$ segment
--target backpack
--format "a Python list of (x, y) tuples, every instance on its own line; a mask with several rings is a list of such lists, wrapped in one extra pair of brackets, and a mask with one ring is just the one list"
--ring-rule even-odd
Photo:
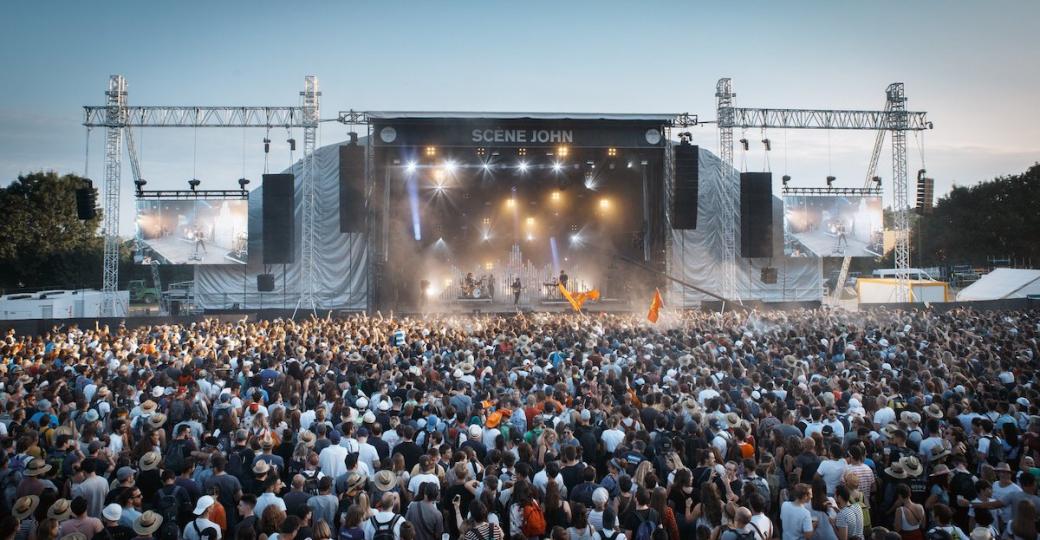
[(319, 495), (319, 481), (318, 477), (319, 471), (315, 470), (308, 474), (308, 471), (304, 470), (299, 472), (305, 479), (303, 490), (303, 492), (307, 493), (313, 496)]
[(166, 455), (164, 461), (164, 468), (180, 475), (184, 470), (186, 463), (184, 454), (185, 440), (181, 439), (177, 439), (172, 441), (167, 449)]
[[(658, 527), (658, 523), (651, 519), (645, 519), (639, 524), (635, 531), (633, 540), (651, 540), (654, 532)], [(747, 539), (739, 539), (743, 540)]]
[(993, 436), (983, 437), (989, 439), (988, 452), (987, 450), (986, 461), (991, 465), (997, 466), (996, 465), (1005, 460), (1005, 455), (1003, 442), (999, 437)]
[(754, 531), (744, 531), (737, 529), (729, 528), (724, 532), (729, 532), (735, 535), (736, 540), (758, 540)]
[(218, 532), (214, 527), (207, 527), (206, 529), (200, 530), (198, 526), (197, 521), (193, 520), (192, 525), (195, 530), (197, 535), (200, 540), (217, 540)]
[(239, 478), (243, 478), (245, 474), (247, 465), (245, 465), (246, 460), (245, 457), (247, 452), (252, 453), (252, 450), (247, 447), (240, 448), (234, 449), (229, 453), (228, 459), (228, 463), (226, 471), (228, 474)]
[(605, 533), (603, 529), (599, 529), (597, 532), (599, 536), (602, 540), (616, 540), (620, 534), (620, 531), (615, 531), (609, 536)]
[(394, 530), (397, 523), (401, 518), (401, 516), (395, 515), (389, 522), (379, 522), (374, 516), (369, 519), (374, 529), (372, 540), (396, 540)]
[[(972, 474), (961, 471), (954, 471), (950, 478), (949, 493), (954, 496), (960, 495), (969, 500), (974, 500), (977, 495), (975, 484), (975, 480)], [(955, 500), (955, 497), (951, 497), (951, 500)]]
[(540, 536), (546, 534), (547, 525), (544, 514), (540, 506), (535, 500), (529, 504), (525, 505), (522, 510), (523, 525), (522, 523), (521, 531), (525, 537)]
[(180, 529), (178, 524), (180, 501), (177, 494), (179, 486), (175, 486), (174, 489), (167, 491), (163, 489), (158, 492), (159, 511), (163, 518), (157, 537), (158, 540), (178, 540), (180, 537)]

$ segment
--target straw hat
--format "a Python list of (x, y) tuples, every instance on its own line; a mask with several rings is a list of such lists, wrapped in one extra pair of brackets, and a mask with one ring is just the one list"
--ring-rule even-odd
[(783, 358), (783, 363), (789, 367), (794, 367), (798, 365), (798, 360), (795, 356), (791, 355), (785, 355)]
[(364, 476), (356, 472), (349, 472), (347, 478), (346, 485), (347, 483), (347, 493), (356, 493), (363, 490), (366, 480)]
[(935, 403), (933, 403), (924, 408), (924, 413), (929, 417), (938, 419), (943, 418), (944, 415), (941, 406)]
[(147, 414), (153, 413), (157, 408), (157, 404), (153, 401), (149, 399), (144, 402), (140, 406), (142, 413)]
[(16, 519), (20, 521), (25, 519), (34, 513), (38, 506), (40, 501), (38, 496), (34, 495), (27, 495), (17, 499), (12, 509), (12, 513)]
[(163, 426), (167, 419), (166, 415), (162, 413), (156, 413), (149, 416), (148, 421), (150, 428), (157, 429)]
[(316, 440), (316, 436), (313, 432), (309, 431), (305, 431), (299, 435), (299, 442), (304, 444), (307, 448), (313, 448), (315, 444)]
[(907, 472), (900, 461), (892, 464), (884, 470), (885, 473), (894, 478), (899, 479), (903, 479), (907, 478)]
[(463, 373), (468, 374), (473, 372), (475, 368), (472, 362), (467, 360), (459, 365), (459, 367)]
[(918, 477), (924, 472), (924, 468), (919, 459), (915, 456), (906, 456), (900, 459), (900, 463), (907, 473), (909, 477)]
[(161, 461), (161, 455), (155, 451), (150, 451), (142, 456), (139, 461), (139, 467), (142, 472), (156, 469)]
[(273, 449), (274, 445), (274, 441), (270, 436), (262, 438), (261, 442), (261, 446), (264, 450), (268, 450)]
[(940, 445), (934, 446), (930, 449), (929, 461), (933, 461), (949, 456), (951, 452), (951, 448), (944, 442), (944, 443)]
[(71, 517), (70, 500), (62, 498), (55, 501), (48, 510), (47, 516), (60, 522)]
[(29, 463), (24, 473), (24, 476), (38, 476), (46, 473), (52, 469), (51, 465), (47, 464), (42, 458), (34, 458)]
[(388, 470), (380, 470), (375, 476), (373, 482), (375, 490), (381, 492), (391, 491), (393, 489), (396, 482), (396, 478), (393, 472)]
[(730, 428), (739, 426), (741, 421), (740, 417), (737, 413), (733, 412), (728, 412), (725, 417), (726, 421)]
[(950, 469), (944, 464), (938, 464), (933, 470), (933, 472), (928, 476), (933, 477), (947, 475), (951, 473)]
[(150, 536), (162, 526), (163, 516), (153, 511), (149, 510), (138, 516), (133, 525), (134, 532), (141, 536)]
[(268, 473), (270, 470), (270, 464), (266, 461), (262, 460), (256, 462), (252, 468), (253, 473), (256, 475), (262, 475)]

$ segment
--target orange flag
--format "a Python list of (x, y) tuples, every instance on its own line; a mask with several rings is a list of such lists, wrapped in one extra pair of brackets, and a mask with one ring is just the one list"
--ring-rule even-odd
[(660, 308), (664, 307), (663, 300), (660, 294), (659, 289), (655, 289), (655, 293), (651, 303), (647, 318), (650, 322), (655, 323), (658, 321)]
[(558, 284), (559, 291), (564, 298), (568, 300), (574, 310), (580, 312), (583, 305), (587, 300), (598, 301), (600, 297), (599, 290), (595, 289), (585, 292), (570, 293), (562, 284)]

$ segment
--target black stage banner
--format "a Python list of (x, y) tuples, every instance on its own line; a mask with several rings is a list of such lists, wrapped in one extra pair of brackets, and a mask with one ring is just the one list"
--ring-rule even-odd
[(376, 146), (392, 147), (409, 146), (472, 147), (554, 147), (559, 146), (637, 148), (658, 148), (664, 145), (663, 127), (660, 122), (646, 121), (616, 121), (604, 120), (593, 122), (533, 121), (478, 120), (466, 120), (429, 122), (383, 121), (373, 122), (374, 142)]

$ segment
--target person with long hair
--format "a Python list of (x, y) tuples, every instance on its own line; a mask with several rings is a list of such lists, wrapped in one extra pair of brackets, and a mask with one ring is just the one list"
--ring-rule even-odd
[(547, 525), (550, 529), (557, 526), (566, 528), (570, 523), (571, 519), (571, 510), (569, 502), (564, 499), (561, 495), (561, 488), (554, 479), (549, 479), (546, 485), (543, 510)]
[(1038, 536), (1038, 511), (1031, 501), (1024, 499), (1018, 502), (1017, 511), (1014, 518), (1009, 524), (1007, 528), (1007, 536), (1014, 540), (1037, 540)]
[(700, 502), (693, 508), (692, 515), (697, 529), (706, 529), (709, 531), (714, 531), (726, 524), (726, 522), (722, 499), (714, 482), (710, 481), (702, 484), (700, 490)]
[(681, 468), (676, 471), (668, 493), (668, 504), (674, 514), (680, 534), (691, 536), (695, 534), (695, 520), (693, 510), (696, 504), (695, 489), (693, 485), (692, 471), (686, 468)]
[(285, 511), (274, 505), (268, 505), (263, 511), (260, 521), (259, 528), (260, 529), (259, 540), (265, 540), (280, 531), (281, 527), (287, 516)]
[(365, 536), (362, 526), (366, 519), (365, 512), (358, 504), (352, 504), (347, 510), (340, 529), (338, 540), (364, 540)]
[(812, 519), (815, 523), (815, 527), (813, 536), (813, 540), (837, 540), (837, 536), (834, 525), (837, 515), (834, 501), (827, 496), (826, 483), (821, 477), (812, 482), (812, 491), (811, 504), (809, 509)]
[(672, 508), (667, 505), (667, 491), (664, 487), (658, 486), (651, 491), (650, 507), (656, 510), (661, 519), (661, 524), (668, 533), (669, 540), (679, 540), (680, 536), (679, 530), (675, 514)]
[(466, 532), (462, 535), (463, 540), (505, 540), (505, 535), (503, 529), (497, 523), (493, 523), (488, 520), (488, 509), (486, 505), (479, 500), (472, 500), (469, 506), (469, 519), (463, 527)]

